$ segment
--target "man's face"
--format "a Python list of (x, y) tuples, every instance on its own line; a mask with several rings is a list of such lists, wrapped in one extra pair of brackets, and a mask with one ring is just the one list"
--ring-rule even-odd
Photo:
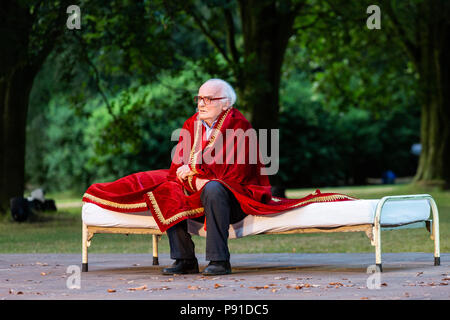
[[(205, 104), (204, 99), (199, 99), (198, 103), (198, 107), (199, 115), (200, 120), (204, 120), (206, 122), (211, 126), (212, 124), (223, 110), (226, 110), (228, 106), (228, 100), (226, 99), (212, 100), (209, 104)], [(221, 92), (221, 86), (213, 83), (206, 83), (200, 87), (198, 95), (202, 97), (206, 97), (215, 98), (224, 97)]]

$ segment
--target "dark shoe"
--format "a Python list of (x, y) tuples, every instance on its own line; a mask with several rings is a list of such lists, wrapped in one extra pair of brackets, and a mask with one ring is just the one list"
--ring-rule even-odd
[(213, 276), (220, 275), (231, 274), (231, 266), (229, 261), (211, 261), (202, 273), (205, 276)]
[(198, 263), (197, 259), (176, 259), (176, 260), (171, 267), (162, 269), (162, 273), (163, 275), (184, 274), (190, 274), (199, 273)]

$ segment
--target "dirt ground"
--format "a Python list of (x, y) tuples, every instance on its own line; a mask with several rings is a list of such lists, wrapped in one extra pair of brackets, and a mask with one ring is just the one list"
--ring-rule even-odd
[[(150, 300), (313, 300), (321, 299), (332, 300), (397, 300), (401, 299), (446, 300), (450, 298), (450, 253), (441, 254), (441, 266), (434, 266), (433, 253), (383, 253), (383, 273), (371, 273), (375, 258), (373, 253), (329, 253), (321, 254), (284, 253), (280, 254), (232, 254), (231, 259), (233, 274), (214, 277), (205, 277), (200, 274), (193, 275), (161, 276), (161, 269), (173, 263), (166, 253), (159, 257), (160, 265), (153, 267), (151, 254), (89, 254), (89, 272), (80, 272), (81, 254), (0, 254), (0, 300), (26, 300), (111, 300), (115, 299)], [(200, 269), (208, 265), (203, 256), (199, 256)]]

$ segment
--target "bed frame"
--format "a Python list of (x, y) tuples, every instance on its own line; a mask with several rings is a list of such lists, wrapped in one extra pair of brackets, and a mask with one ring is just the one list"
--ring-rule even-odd
[[(312, 233), (349, 232), (364, 232), (370, 240), (372, 246), (375, 246), (375, 260), (377, 271), (382, 272), (381, 249), (381, 230), (394, 230), (408, 228), (415, 228), (426, 227), (430, 233), (430, 237), (434, 242), (434, 266), (440, 265), (439, 221), (438, 209), (434, 199), (428, 194), (414, 195), (388, 196), (382, 198), (377, 205), (373, 223), (371, 224), (366, 224), (347, 226), (320, 228), (302, 228), (281, 232), (268, 232), (262, 234), (289, 234)], [(380, 223), (384, 205), (389, 201), (424, 200), (428, 200), (431, 208), (433, 219), (399, 225), (391, 225), (382, 227)], [(82, 272), (88, 272), (88, 248), (94, 235), (102, 233), (121, 234), (151, 234), (153, 237), (153, 265), (159, 265), (158, 256), (158, 242), (161, 236), (166, 233), (161, 233), (159, 229), (141, 228), (106, 227), (88, 226), (82, 223)]]

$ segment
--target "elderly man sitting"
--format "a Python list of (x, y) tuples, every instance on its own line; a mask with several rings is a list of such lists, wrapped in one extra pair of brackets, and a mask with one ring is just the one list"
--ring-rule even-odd
[(344, 201), (353, 199), (347, 196), (330, 194), (325, 196), (318, 192), (299, 199), (288, 199), (272, 197), (268, 174), (260, 158), (259, 147), (255, 132), (247, 119), (233, 105), (236, 100), (236, 94), (228, 83), (219, 79), (210, 79), (201, 86), (195, 99), (198, 111), (184, 122), (170, 168), (135, 173), (112, 182), (92, 184), (83, 196), (83, 202), (90, 202), (107, 209), (126, 213), (145, 212), (150, 211), (161, 232), (167, 232), (171, 251), (171, 258), (176, 260), (171, 267), (163, 269), (163, 275), (199, 273), (193, 242), (187, 228), (187, 219), (205, 219), (206, 237), (206, 258), (210, 263), (203, 272), (204, 275), (216, 275), (231, 273), (230, 256), (227, 242), (229, 225), (241, 220), (247, 215), (262, 215), (282, 212), (319, 201)]
[[(258, 165), (221, 163), (214, 161), (208, 164), (204, 163), (199, 167), (195, 166), (192, 162), (176, 167), (176, 176), (181, 183), (195, 176), (195, 190), (201, 190), (201, 200), (204, 210), (207, 234), (206, 239), (206, 258), (210, 263), (203, 272), (203, 275), (218, 275), (231, 273), (230, 255), (227, 243), (229, 225), (238, 222), (246, 216), (233, 193), (219, 181), (213, 180), (219, 177), (223, 182), (227, 181), (232, 185), (240, 184), (239, 189), (247, 194), (251, 194), (251, 190), (246, 190), (245, 183), (253, 180), (258, 186), (265, 186), (264, 190), (260, 190), (259, 199), (265, 197), (270, 200), (270, 186), (266, 177), (262, 177), (257, 171)], [(195, 100), (199, 111), (188, 121), (197, 120), (201, 122), (201, 133), (202, 145), (206, 145), (215, 137), (211, 137), (213, 130), (240, 129), (246, 130), (252, 127), (240, 112), (233, 108), (236, 98), (235, 92), (227, 82), (219, 79), (211, 79), (201, 86)], [(187, 221), (185, 220), (173, 226), (167, 230), (171, 251), (171, 258), (176, 260), (173, 267), (163, 269), (163, 274), (169, 275), (177, 273), (195, 273), (199, 272), (197, 259), (195, 258), (194, 245), (187, 230)], [(245, 148), (236, 152), (245, 152)]]
[[(227, 243), (229, 225), (241, 220), (248, 214), (266, 214), (278, 212), (288, 207), (278, 205), (283, 201), (272, 201), (269, 179), (266, 175), (262, 174), (264, 167), (258, 156), (259, 150), (256, 140), (248, 141), (256, 135), (249, 122), (233, 105), (236, 100), (236, 94), (228, 83), (219, 79), (210, 79), (201, 86), (195, 99), (198, 111), (184, 122), (178, 143), (174, 152), (170, 169), (161, 169), (135, 173), (112, 182), (92, 184), (83, 196), (83, 201), (94, 203), (106, 209), (129, 213), (150, 210), (161, 232), (167, 231), (171, 252), (171, 258), (177, 260), (171, 267), (163, 269), (163, 275), (182, 274), (199, 272), (197, 259), (195, 257), (194, 244), (187, 230), (187, 219), (203, 219), (207, 230), (206, 249), (206, 259), (211, 262), (203, 272), (206, 276), (231, 273), (230, 256)], [(234, 162), (235, 154), (238, 159)]]

